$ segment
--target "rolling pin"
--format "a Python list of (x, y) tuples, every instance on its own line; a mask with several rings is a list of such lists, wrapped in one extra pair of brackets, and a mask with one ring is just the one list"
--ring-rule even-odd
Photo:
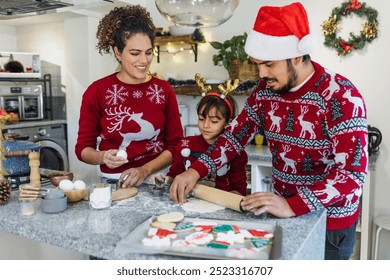
[(244, 212), (242, 209), (240, 204), (244, 196), (225, 191), (200, 184), (196, 184), (196, 185), (191, 194), (196, 197), (215, 204), (240, 212)]

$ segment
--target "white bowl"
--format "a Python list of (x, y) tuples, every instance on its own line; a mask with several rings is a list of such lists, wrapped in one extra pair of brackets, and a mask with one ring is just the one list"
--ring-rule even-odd
[(189, 35), (193, 34), (196, 28), (194, 27), (189, 27), (173, 26), (169, 26), (169, 33), (173, 36)]

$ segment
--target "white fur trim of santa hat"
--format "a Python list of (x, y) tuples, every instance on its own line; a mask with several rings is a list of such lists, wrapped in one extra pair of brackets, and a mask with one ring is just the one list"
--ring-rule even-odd
[(316, 48), (316, 39), (310, 34), (310, 30), (307, 15), (305, 10), (301, 4), (297, 2), (283, 7), (277, 7), (265, 6), (260, 8), (253, 28), (248, 34), (245, 46), (245, 50), (248, 55), (256, 59), (263, 60), (282, 60), (297, 57), (312, 53)]

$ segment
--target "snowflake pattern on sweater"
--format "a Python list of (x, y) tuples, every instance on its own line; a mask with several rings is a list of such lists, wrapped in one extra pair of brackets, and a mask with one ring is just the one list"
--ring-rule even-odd
[(157, 157), (162, 151), (167, 150), (173, 154), (177, 144), (183, 136), (178, 105), (175, 93), (168, 82), (153, 77), (147, 82), (135, 85), (122, 83), (114, 73), (91, 84), (84, 94), (80, 111), (79, 132), (76, 148), (76, 154), (80, 160), (83, 148), (89, 147), (96, 148), (97, 143), (96, 139), (99, 135), (101, 139), (98, 149), (102, 150), (117, 149), (125, 149), (128, 155), (129, 163), (116, 169), (109, 169), (105, 165), (101, 165), (102, 172), (109, 173), (120, 173), (131, 167), (138, 167)]
[(202, 155), (198, 161), (191, 165), (202, 177), (220, 167), (218, 160), (221, 156), (221, 147), (230, 147), (225, 155), (229, 161), (240, 152), (259, 130), (263, 129), (271, 150), (273, 167), (272, 172), (275, 190), (285, 198), (291, 208), (297, 216), (325, 207), (327, 211), (327, 230), (348, 228), (357, 220), (359, 213), (359, 202), (368, 167), (368, 139), (366, 110), (362, 96), (352, 83), (344, 77), (320, 66), (312, 61), (315, 69), (313, 76), (297, 91), (277, 94), (268, 89), (266, 83), (260, 81), (258, 86), (245, 103), (243, 111), (232, 122), (218, 141), (219, 145), (211, 152)]

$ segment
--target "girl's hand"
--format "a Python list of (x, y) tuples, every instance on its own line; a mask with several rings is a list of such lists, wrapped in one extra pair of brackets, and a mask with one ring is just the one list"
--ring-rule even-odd
[(148, 171), (142, 166), (141, 167), (126, 169), (121, 175), (119, 180), (123, 182), (122, 187), (123, 188), (133, 187), (137, 187), (143, 183), (149, 175)]

